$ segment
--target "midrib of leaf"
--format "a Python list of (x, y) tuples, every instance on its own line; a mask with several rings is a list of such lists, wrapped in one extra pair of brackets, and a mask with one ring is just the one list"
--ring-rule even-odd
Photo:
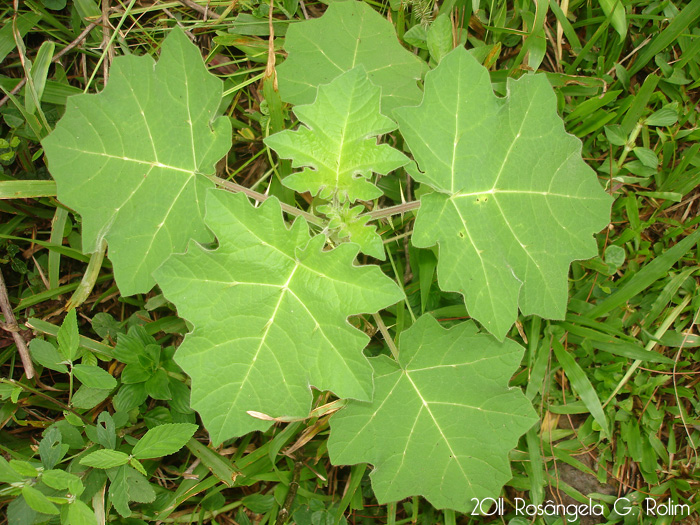
[(140, 103), (141, 102), (132, 88), (131, 94), (136, 104), (142, 117), (143, 122), (149, 136), (150, 141), (155, 161), (158, 162), (158, 157), (157, 152), (155, 148), (155, 143), (148, 120), (145, 115), (144, 111)]
[(163, 163), (137, 159), (124, 156), (112, 155), (105, 152), (90, 151), (76, 148), (62, 147), (62, 149), (90, 155), (95, 155), (113, 159), (145, 165), (152, 167), (157, 167), (190, 174), (202, 174), (198, 170), (194, 170), (185, 168), (180, 168), (175, 166), (163, 164)]
[[(243, 391), (243, 387), (247, 384), (252, 370), (262, 349), (266, 342), (270, 329), (273, 325), (286, 292), (289, 290), (289, 285), (299, 266), (298, 264), (295, 264), (290, 273), (285, 283), (280, 288), (280, 294), (271, 316), (266, 325), (255, 353), (249, 365), (245, 375), (240, 383), (238, 395)], [(223, 424), (227, 425), (234, 411), (235, 404), (231, 404)], [(270, 354), (277, 360), (275, 354), (271, 350)], [(278, 360), (278, 364), (281, 369), (281, 365)]]
[[(480, 250), (476, 245), (468, 227), (467, 223), (460, 210), (453, 199), (449, 199), (458, 215), (463, 226), (466, 234), (480, 261), (483, 275), (488, 289), (492, 288), (490, 283), (484, 260), (481, 254), (484, 250)], [(493, 294), (489, 294), (491, 307), (495, 312), (495, 305), (493, 299), (494, 298)]]
[(457, 75), (457, 102), (454, 109), (455, 113), (454, 124), (454, 135), (452, 156), (451, 169), (451, 193), (454, 195), (455, 191), (456, 159), (457, 147), (459, 143), (459, 120), (461, 101), (460, 102), (461, 84), (461, 76)]
[[(522, 118), (518, 131), (515, 135), (509, 147), (492, 187), (492, 190), (496, 189), (498, 183), (508, 161), (513, 149), (515, 145), (518, 141), (521, 135), (524, 125), (527, 120), (533, 105), (534, 98), (533, 96), (530, 100), (526, 111)], [(510, 120), (510, 112), (509, 114), (509, 122)]]
[[(357, 435), (361, 440), (362, 433), (370, 424), (383, 407), (388, 401), (391, 397), (394, 391), (401, 382), (402, 374), (399, 374), (395, 383), (389, 392), (384, 398), (372, 415), (362, 427), (363, 428), (358, 429)], [(381, 377), (395, 373), (397, 371), (392, 371), (388, 373), (380, 376), (375, 373), (375, 380)], [(392, 364), (398, 367), (398, 364), (392, 360)], [(404, 449), (404, 456), (406, 451)]]
[(249, 228), (246, 228), (249, 233), (254, 237), (259, 240), (262, 245), (269, 247), (273, 249), (299, 266), (302, 267), (310, 272), (327, 279), (331, 281), (342, 283), (346, 285), (352, 286), (356, 286), (355, 282), (342, 281), (329, 276), (310, 267), (304, 264), (280, 249), (275, 246), (265, 242), (262, 238), (257, 235), (257, 233)]
[[(353, 58), (351, 67), (348, 69), (352, 69), (356, 66), (356, 62), (360, 43), (360, 38), (356, 38), (358, 39), (355, 39), (355, 48), (353, 54)], [(358, 34), (362, 34), (362, 32), (364, 25), (365, 20), (364, 17), (360, 20)]]
[[(277, 247), (263, 240), (255, 231), (246, 227), (246, 230), (264, 246), (272, 249), (295, 264), (285, 283), (281, 285), (251, 282), (247, 283), (226, 281), (214, 281), (197, 278), (198, 281), (217, 282), (224, 284), (260, 286), (279, 288), (281, 292), (270, 318), (267, 322), (254, 356), (239, 387), (239, 395), (248, 381), (250, 374), (265, 343), (270, 330), (273, 325), (286, 292), (290, 293), (314, 322), (317, 329), (343, 363), (347, 364), (346, 360), (329, 338), (315, 316), (309, 310), (301, 299), (289, 286), (293, 277), (298, 269), (302, 268), (314, 274), (332, 281), (340, 282), (346, 285), (355, 285), (351, 282), (340, 281), (318, 271), (304, 264)], [(228, 425), (236, 404), (232, 404), (227, 413), (224, 422)], [(208, 397), (214, 394), (218, 390), (212, 390)], [(270, 351), (271, 356), (276, 359), (275, 353)], [(350, 377), (355, 377), (350, 373)]]
[(491, 189), (487, 190), (468, 193), (457, 193), (450, 196), (451, 201), (462, 198), (486, 195), (510, 194), (521, 195), (529, 195), (549, 197), (547, 196), (566, 198), (574, 198), (582, 200), (597, 200), (591, 197), (581, 197), (573, 195), (563, 194), (546, 191), (524, 190), (512, 190)]
[[(430, 408), (429, 404), (423, 397), (417, 386), (410, 376), (408, 370), (404, 370), (403, 373), (411, 384), (423, 405), (419, 411), (416, 419), (416, 423), (419, 418), (423, 407), (424, 407), (432, 419), (435, 426), (442, 437), (450, 453), (451, 457), (457, 464), (464, 477), (471, 488), (473, 488), (472, 483), (459, 460), (459, 456), (455, 453), (450, 443)], [(445, 473), (449, 467), (449, 462), (443, 472), (443, 480), (444, 482)], [(405, 457), (406, 448), (403, 452)], [(409, 442), (407, 441), (407, 447)]]
[[(342, 127), (339, 145), (339, 153), (337, 161), (337, 165), (335, 170), (336, 180), (336, 193), (339, 186), (339, 180), (341, 168), (343, 165), (344, 148), (345, 144), (345, 138), (351, 113), (350, 111), (345, 111), (345, 117), (344, 122)], [(348, 100), (353, 100), (354, 95), (357, 87), (357, 83), (355, 83), (352, 88), (352, 93)], [(353, 68), (354, 66), (354, 59), (353, 61)]]
[[(180, 198), (183, 192), (190, 182), (198, 173), (197, 171), (185, 169), (163, 164), (157, 160), (157, 154), (154, 147), (153, 150), (155, 161), (146, 161), (123, 156), (112, 155), (105, 152), (98, 152), (66, 147), (63, 149), (94, 155), (150, 166), (147, 172), (139, 183), (122, 203), (119, 207), (115, 208), (110, 220), (102, 230), (102, 238), (111, 228), (111, 226), (122, 208), (129, 202), (140, 189), (152, 171), (156, 167), (188, 174), (189, 176), (184, 182), (180, 190), (170, 205), (165, 214), (162, 221), (158, 224), (156, 229), (150, 237), (150, 242), (146, 250), (145, 254), (149, 254), (155, 240), (173, 209)], [(140, 104), (138, 106), (141, 113), (144, 117), (144, 122), (148, 131), (152, 146), (154, 145), (151, 132)], [(136, 268), (139, 269), (144, 265), (147, 257), (144, 257)], [(85, 181), (88, 182), (92, 180), (96, 174)]]
[(190, 131), (191, 141), (192, 155), (194, 170), (198, 165), (195, 143), (194, 138), (194, 134), (192, 118), (191, 110), (192, 102), (190, 99), (189, 83), (186, 75), (182, 75), (184, 76), (184, 82), (186, 93), (187, 100), (188, 102), (186, 106), (187, 109), (188, 121)]
[[(184, 182), (178, 193), (172, 201), (162, 220), (157, 226), (154, 232), (150, 237), (150, 241), (145, 253), (149, 254), (156, 238), (158, 236), (170, 214), (182, 195), (183, 192), (190, 182), (196, 175), (192, 172), (189, 177)], [(145, 262), (146, 257), (143, 257), (137, 269), (141, 268)], [(132, 194), (129, 198), (133, 197), (133, 192)], [(144, 183), (140, 183), (139, 186)]]

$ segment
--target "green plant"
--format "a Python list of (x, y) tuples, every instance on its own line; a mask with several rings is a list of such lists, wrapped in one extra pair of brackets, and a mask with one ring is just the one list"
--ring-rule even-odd
[[(363, 38), (365, 26), (392, 42), (394, 29), (364, 3), (334, 2), (322, 19), (297, 25), (287, 38), (288, 61), (279, 68), (281, 99), (302, 104), (293, 109), (304, 126), (267, 137), (265, 144), (303, 170), (281, 180), (289, 189), (312, 192), (315, 204), (308, 212), (216, 177), (213, 166), (229, 149), (230, 120), (219, 114), (222, 85), (204, 70), (197, 51), (179, 30), (171, 31), (156, 66), (148, 56), (115, 59), (109, 84), (101, 94), (70, 98), (64, 118), (43, 142), (60, 200), (83, 215), (83, 249), (100, 254), (108, 246), (117, 284), (124, 295), (151, 291), (155, 283), (194, 327), (174, 357), (192, 379), (192, 402), (215, 443), (281, 422), (308, 418), (313, 397), (310, 385), (349, 401), (331, 421), (330, 455), (338, 463), (374, 462), (373, 484), (380, 503), (421, 493), (438, 507), (469, 511), (475, 498), (494, 497), (509, 475), (507, 454), (536, 419), (528, 399), (507, 383), (522, 357), (523, 348), (506, 338), (519, 313), (561, 319), (565, 317), (569, 263), (598, 253), (593, 234), (608, 224), (610, 199), (581, 158), (581, 143), (565, 132), (547, 79), (537, 74), (508, 81), (504, 98), (495, 97), (487, 70), (462, 47), (448, 53), (438, 38), (427, 39), (436, 68), (427, 74), (422, 104), (417, 81), (425, 67), (413, 54), (394, 44), (389, 63), (377, 63), (376, 42)], [(373, 220), (418, 211), (411, 245), (435, 256), (441, 290), (462, 294), (469, 315), (493, 335), (479, 334), (471, 321), (445, 331), (427, 314), (417, 318), (401, 286), (373, 264), (356, 264), (357, 250), (381, 260), (385, 256)], [(398, 186), (420, 183), (421, 200), (383, 209), (364, 203), (383, 195), (375, 175), (387, 175)], [(361, 352), (369, 339), (347, 317), (373, 313), (393, 361), (384, 355), (368, 361)], [(134, 375), (157, 395), (158, 359), (132, 356)], [(402, 341), (398, 347), (377, 311), (391, 309)], [(133, 458), (122, 452), (118, 457), (120, 470)], [(399, 130), (377, 146), (375, 137), (395, 130)], [(264, 203), (254, 208), (244, 194)], [(283, 213), (296, 217), (290, 228)], [(350, 29), (339, 32), (340, 19)], [(416, 479), (419, 469), (427, 484)], [(397, 480), (386, 478), (392, 468)]]
[[(568, 266), (572, 260), (591, 257), (598, 251), (591, 235), (607, 224), (610, 201), (580, 157), (579, 141), (566, 134), (555, 110), (551, 89), (542, 75), (509, 81), (507, 98), (495, 98), (485, 69), (462, 48), (435, 58), (441, 63), (427, 75), (423, 103), (393, 95), (415, 91), (422, 65), (398, 46), (388, 68), (374, 63), (378, 53), (360, 38), (365, 18), (390, 40), (392, 28), (364, 3), (334, 3), (322, 19), (300, 25), (288, 38), (289, 60), (280, 69), (281, 97), (314, 104), (294, 108), (304, 127), (270, 136), (265, 143), (302, 170), (281, 181), (288, 187), (317, 195), (316, 216), (278, 203), (273, 197), (256, 209), (244, 197), (212, 188), (232, 186), (213, 175), (214, 164), (226, 151), (229, 120), (216, 115), (222, 90), (218, 82), (203, 70), (197, 51), (177, 29), (166, 40), (157, 66), (149, 58), (126, 57), (115, 60), (110, 82), (101, 95), (70, 98), (62, 121), (43, 143), (61, 200), (82, 214), (84, 248), (93, 252), (108, 242), (117, 282), (123, 295), (149, 291), (156, 282), (194, 328), (174, 357), (192, 379), (192, 399), (215, 443), (268, 427), (276, 420), (291, 421), (309, 416), (312, 386), (352, 400), (331, 422), (330, 457), (339, 463), (374, 462), (373, 484), (380, 503), (421, 493), (438, 507), (469, 511), (474, 497), (494, 496), (509, 476), (507, 453), (536, 419), (523, 394), (506, 386), (521, 357), (523, 348), (505, 339), (519, 311), (559, 319), (566, 311)], [(476, 335), (474, 324), (464, 323), (446, 333), (425, 315), (402, 334), (398, 349), (378, 316), (376, 320), (397, 363), (384, 356), (368, 362), (361, 352), (369, 339), (346, 321), (349, 316), (380, 311), (406, 299), (400, 287), (373, 265), (354, 265), (357, 249), (383, 260), (380, 240), (369, 220), (418, 208), (418, 202), (363, 214), (361, 202), (381, 197), (382, 191), (370, 181), (373, 173), (386, 174), (408, 163), (407, 157), (387, 144), (377, 146), (374, 137), (397, 128), (387, 114), (397, 119), (399, 131), (416, 161), (407, 171), (423, 188), (412, 244), (423, 249), (437, 244), (437, 269), (440, 288), (463, 294), (470, 315), (496, 336)], [(330, 57), (308, 79), (298, 72), (313, 70), (296, 63), (321, 56)], [(338, 17), (348, 20), (351, 29), (336, 39)], [(313, 26), (335, 39), (326, 43), (313, 38)], [(290, 228), (285, 225), (282, 212), (298, 216)], [(484, 379), (474, 400), (469, 387)], [(426, 485), (417, 484), (416, 472), (426, 477)], [(130, 459), (120, 452), (121, 465)], [(416, 63), (408, 70), (401, 61)]]

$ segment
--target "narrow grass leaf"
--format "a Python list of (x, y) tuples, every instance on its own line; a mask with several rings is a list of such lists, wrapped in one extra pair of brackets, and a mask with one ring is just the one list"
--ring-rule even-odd
[(8, 181), (0, 181), (0, 199), (13, 199), (32, 198), (56, 196), (56, 184), (54, 181), (32, 180), (12, 180)]
[(211, 472), (217, 479), (225, 484), (229, 487), (233, 486), (236, 479), (241, 472), (234, 468), (227, 459), (208, 447), (202, 444), (193, 438), (189, 440), (186, 444), (188, 448)]
[(611, 436), (609, 424), (606, 417), (599, 399), (594, 388), (585, 373), (570, 353), (566, 351), (560, 342), (553, 338), (552, 341), (552, 347), (556, 356), (557, 360), (561, 365), (570, 381), (574, 390), (581, 399), (595, 420), (601, 428), (605, 437), (610, 438)]
[(637, 56), (629, 70), (629, 74), (633, 75), (640, 71), (650, 61), (659, 53), (669, 46), (673, 44), (688, 28), (693, 26), (700, 17), (700, 0), (691, 0), (679, 13), (674, 16), (669, 25), (660, 33), (653, 37), (650, 43), (643, 48)]
[(20, 38), (24, 37), (35, 25), (42, 18), (41, 14), (31, 12), (27, 13), (19, 14), (14, 21), (10, 16), (5, 18), (5, 23), (0, 30), (0, 63), (4, 60), (8, 54), (12, 52), (17, 47), (13, 32), (13, 24), (15, 24)]
[[(41, 102), (46, 84), (48, 72), (52, 60), (55, 47), (54, 43), (50, 41), (43, 42), (31, 67), (31, 78), (38, 103)], [(29, 96), (29, 89), (25, 93), (26, 97), (25, 104), (28, 112), (33, 113), (38, 109), (35, 105), (34, 98)]]
[(623, 304), (647, 288), (656, 281), (667, 275), (670, 268), (679, 260), (690, 251), (700, 238), (700, 228), (695, 231), (647, 264), (614, 293), (601, 301), (593, 308), (585, 314), (588, 318), (594, 319), (602, 316)]

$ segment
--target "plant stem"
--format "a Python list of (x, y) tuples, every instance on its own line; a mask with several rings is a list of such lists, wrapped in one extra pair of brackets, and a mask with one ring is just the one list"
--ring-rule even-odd
[(0, 270), (0, 308), (5, 320), (4, 324), (0, 322), (0, 328), (11, 333), (21, 359), (26, 376), (29, 380), (34, 377), (35, 373), (26, 343), (21, 335), (13, 310), (10, 304), (2, 272)]
[(398, 361), (399, 359), (399, 353), (397, 348), (394, 342), (389, 333), (387, 328), (382, 319), (380, 315), (375, 313), (373, 316), (383, 337), (385, 340), (395, 360)]
[(299, 485), (299, 480), (304, 463), (298, 460), (295, 464), (292, 477), (286, 497), (282, 508), (277, 516), (276, 525), (283, 525), (288, 519), (290, 515), (290, 511), (294, 502)]
[(360, 215), (359, 217), (365, 216), (369, 216), (374, 219), (396, 215), (406, 213), (410, 211), (416, 210), (421, 206), (420, 201), (412, 201), (394, 206), (371, 211)]
[(634, 149), (636, 145), (636, 141), (643, 127), (643, 124), (640, 120), (637, 124), (630, 135), (617, 162), (617, 170), (620, 170), (628, 155)]
[(103, 237), (96, 251), (91, 256), (85, 273), (81, 281), (68, 302), (64, 307), (66, 311), (79, 306), (88, 298), (95, 285), (101, 269), (107, 246), (106, 242)]
[[(208, 177), (219, 186), (230, 191), (238, 193), (242, 193), (251, 198), (259, 202), (264, 202), (271, 196), (260, 193), (233, 182), (213, 176)], [(314, 215), (289, 205), (280, 201), (279, 203), (283, 211), (291, 215), (303, 217), (310, 223), (320, 227), (325, 227), (324, 221)]]
[(64, 410), (71, 412), (82, 420), (86, 424), (91, 424), (92, 422), (87, 418), (74, 410), (74, 409), (49, 395), (45, 394), (40, 391), (18, 381), (11, 379), (0, 378), (0, 383), (8, 384), (10, 385), (19, 387), (52, 403)]

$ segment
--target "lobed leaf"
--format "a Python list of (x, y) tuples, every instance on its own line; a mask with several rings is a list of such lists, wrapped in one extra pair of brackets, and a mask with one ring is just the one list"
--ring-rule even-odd
[(386, 174), (408, 163), (407, 157), (387, 144), (378, 145), (376, 137), (396, 129), (396, 123), (380, 113), (380, 89), (371, 83), (363, 67), (357, 67), (339, 76), (329, 84), (319, 87), (317, 97), (313, 104), (295, 107), (294, 112), (304, 125), (295, 131), (285, 130), (266, 138), (264, 142), (278, 153), (279, 157), (293, 159), (293, 168), (306, 167), (301, 172), (293, 173), (284, 179), (283, 184), (298, 192), (310, 192), (324, 199), (337, 198), (339, 202), (376, 199), (382, 195), (381, 190), (367, 180), (373, 173)]
[(389, 116), (396, 107), (416, 105), (421, 101), (421, 93), (417, 85), (426, 65), (401, 45), (397, 38), (392, 24), (363, 2), (355, 1), (340, 1), (331, 3), (322, 17), (290, 25), (286, 35), (285, 48), (289, 57), (277, 68), (280, 94), (283, 100), (296, 105), (310, 104), (314, 101), (318, 87), (331, 82), (338, 76), (360, 65), (364, 67), (372, 83), (382, 88), (382, 112)]
[(174, 29), (163, 43), (160, 60), (155, 65), (151, 57), (122, 56), (115, 59), (107, 86), (99, 95), (77, 95), (68, 99), (65, 114), (54, 130), (43, 142), (51, 173), (56, 181), (58, 199), (80, 213), (83, 219), (83, 249), (87, 253), (96, 251), (104, 238), (108, 241), (117, 284), (123, 296), (149, 291), (155, 283), (151, 274), (171, 253), (183, 252), (190, 238), (206, 243), (212, 239), (203, 222), (204, 190), (215, 185), (207, 176), (214, 174), (214, 164), (227, 153), (231, 144), (231, 126), (228, 118), (215, 118), (222, 94), (222, 83), (206, 70), (198, 50), (179, 29)]
[(401, 335), (398, 363), (384, 355), (370, 360), (375, 372), (375, 393), (372, 402), (351, 401), (330, 419), (331, 431), (328, 447), (333, 464), (372, 463), (376, 469), (371, 473), (372, 486), (380, 504), (396, 501), (415, 495), (422, 495), (436, 507), (468, 512), (474, 507), (473, 498), (497, 497), (502, 487), (511, 477), (508, 454), (516, 445), (518, 440), (537, 420), (537, 415), (521, 390), (508, 388), (508, 382), (522, 359), (523, 348), (513, 341), (498, 342), (493, 337), (477, 333), (474, 323), (464, 322), (448, 330), (442, 328), (432, 317), (425, 315)]
[(598, 252), (593, 235), (608, 224), (611, 199), (600, 187), (594, 173), (581, 158), (581, 142), (566, 132), (556, 110), (555, 95), (544, 75), (527, 75), (516, 81), (509, 79), (507, 98), (497, 98), (492, 90), (488, 72), (465, 49), (457, 48), (445, 57), (437, 68), (427, 75), (424, 100), (418, 108), (403, 108), (396, 111), (399, 127), (420, 168), (413, 178), (437, 190), (422, 197), (412, 240), (416, 247), (439, 245), (438, 281), (442, 290), (461, 292), (470, 315), (502, 340), (517, 317), (518, 306), (524, 315), (536, 314), (547, 318), (564, 319), (567, 300), (567, 274), (571, 260), (590, 258)]
[(279, 202), (272, 197), (258, 208), (252, 208), (244, 195), (211, 190), (207, 197), (206, 222), (219, 240), (219, 247), (212, 251), (192, 243), (186, 254), (172, 256), (155, 274), (164, 295), (178, 307), (179, 314), (194, 325), (175, 355), (175, 360), (192, 379), (191, 406), (199, 412), (214, 443), (255, 430), (266, 430), (272, 423), (249, 416), (250, 411), (274, 417), (307, 417), (311, 400), (310, 384), (321, 390), (331, 390), (341, 397), (370, 400), (373, 389), (371, 367), (361, 352), (369, 338), (347, 322), (347, 316), (377, 311), (402, 299), (401, 290), (375, 266), (354, 267), (357, 246), (344, 244), (333, 250), (323, 251), (325, 236), (310, 238), (306, 222), (299, 217), (289, 230), (284, 223)]

